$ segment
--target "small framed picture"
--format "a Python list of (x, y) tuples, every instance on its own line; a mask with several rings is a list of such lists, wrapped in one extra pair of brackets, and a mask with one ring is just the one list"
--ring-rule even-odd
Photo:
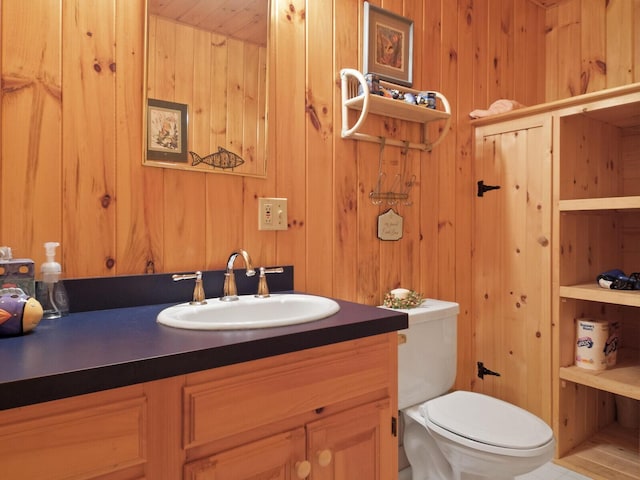
[(413, 75), (413, 34), (414, 22), (409, 19), (364, 2), (363, 51), (363, 74), (372, 73), (377, 74), (381, 79), (408, 87), (412, 87)]
[(187, 140), (188, 136), (188, 109), (186, 104), (165, 101), (149, 98), (147, 102), (147, 111), (146, 154), (147, 160), (163, 161), (184, 163), (188, 162)]

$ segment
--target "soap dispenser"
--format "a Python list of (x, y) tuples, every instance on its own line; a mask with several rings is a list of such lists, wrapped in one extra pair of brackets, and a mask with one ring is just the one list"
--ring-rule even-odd
[(61, 265), (55, 261), (55, 255), (56, 249), (60, 244), (57, 242), (47, 242), (44, 244), (47, 260), (41, 267), (42, 280), (38, 285), (36, 298), (41, 303), (43, 310), (43, 319), (54, 319), (68, 314), (69, 310), (68, 299), (65, 287), (60, 279), (61, 271)]

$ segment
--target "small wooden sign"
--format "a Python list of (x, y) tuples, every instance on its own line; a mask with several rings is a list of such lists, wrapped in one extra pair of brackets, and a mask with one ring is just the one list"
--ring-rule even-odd
[(401, 239), (403, 235), (403, 218), (392, 209), (390, 209), (378, 216), (378, 239), (386, 241), (393, 241)]

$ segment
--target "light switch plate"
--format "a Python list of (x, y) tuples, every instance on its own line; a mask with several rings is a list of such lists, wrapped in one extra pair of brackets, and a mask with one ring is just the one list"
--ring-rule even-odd
[(259, 198), (258, 226), (259, 230), (287, 230), (288, 226), (287, 221), (287, 198)]

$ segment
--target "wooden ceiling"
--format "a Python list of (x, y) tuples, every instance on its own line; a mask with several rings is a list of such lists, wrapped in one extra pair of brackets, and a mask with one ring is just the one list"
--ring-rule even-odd
[(148, 0), (148, 13), (172, 19), (178, 22), (194, 26), (204, 30), (216, 32), (226, 36), (261, 45), (266, 45), (267, 39), (268, 8), (269, 0)]
[[(148, 0), (148, 13), (171, 19), (209, 31), (217, 32), (223, 35), (261, 45), (266, 45), (267, 39), (267, 26), (269, 15), (269, 0)], [(529, 0), (544, 8), (550, 8), (556, 6), (566, 0)]]

